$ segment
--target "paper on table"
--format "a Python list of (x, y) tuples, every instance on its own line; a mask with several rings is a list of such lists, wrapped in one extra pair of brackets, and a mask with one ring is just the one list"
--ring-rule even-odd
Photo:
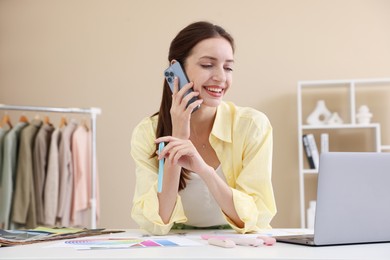
[(29, 244), (41, 242), (57, 240), (90, 236), (122, 232), (124, 231), (120, 230), (116, 230), (94, 229), (86, 229), (64, 228), (52, 228), (38, 227), (34, 229), (24, 230), (0, 230), (0, 246), (9, 246)]
[(138, 248), (161, 247), (174, 247), (178, 246), (182, 247), (187, 246), (200, 246), (205, 244), (180, 236), (169, 236), (147, 237), (139, 237), (117, 236), (100, 236), (96, 237), (91, 237), (80, 239), (65, 240), (55, 244), (49, 245), (45, 247), (69, 247), (80, 250), (105, 249), (123, 249)]

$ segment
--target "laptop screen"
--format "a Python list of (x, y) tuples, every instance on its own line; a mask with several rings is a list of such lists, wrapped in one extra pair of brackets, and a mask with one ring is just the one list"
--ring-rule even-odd
[(333, 244), (356, 243), (390, 241), (390, 153), (327, 152), (329, 153), (322, 153), (320, 157), (315, 224), (315, 233), (314, 240), (315, 244)]

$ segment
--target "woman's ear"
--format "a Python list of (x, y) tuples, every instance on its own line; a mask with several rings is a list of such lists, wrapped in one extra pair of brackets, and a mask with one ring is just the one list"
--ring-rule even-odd
[(174, 59), (172, 61), (171, 59), (170, 65), (172, 65), (178, 61)]

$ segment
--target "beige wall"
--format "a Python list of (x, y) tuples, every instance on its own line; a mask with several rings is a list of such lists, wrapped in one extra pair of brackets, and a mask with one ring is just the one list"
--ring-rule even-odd
[(136, 227), (130, 216), (131, 203), (134, 184), (134, 164), (129, 154), (131, 131), (138, 121), (158, 109), (163, 81), (162, 72), (167, 65), (167, 52), (170, 41), (181, 28), (191, 22), (205, 19), (224, 26), (236, 38), (237, 48), (233, 87), (226, 98), (240, 105), (253, 107), (266, 113), (273, 124), (275, 145), (273, 178), (278, 209), (278, 213), (273, 222), (273, 227), (297, 227), (299, 223), (296, 87), (297, 80), (307, 80), (386, 77), (390, 77), (390, 0), (330, 1), (297, 0), (293, 1), (231, 0), (166, 1), (138, 0), (38, 0), (34, 1), (10, 0), (0, 0), (0, 103), (22, 105), (73, 107), (101, 107), (103, 112), (98, 118), (98, 153), (100, 181), (101, 215), (99, 226), (114, 228)]

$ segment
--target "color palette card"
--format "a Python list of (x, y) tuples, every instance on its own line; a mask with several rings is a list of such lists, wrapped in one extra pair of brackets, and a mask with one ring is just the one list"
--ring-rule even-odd
[(161, 247), (166, 247), (189, 246), (199, 246), (203, 244), (193, 240), (180, 236), (172, 236), (150, 237), (141, 238), (133, 237), (105, 237), (91, 237), (80, 239), (76, 239), (66, 240), (56, 244), (51, 245), (48, 247), (70, 247), (81, 250), (94, 249), (123, 249), (138, 248)]

